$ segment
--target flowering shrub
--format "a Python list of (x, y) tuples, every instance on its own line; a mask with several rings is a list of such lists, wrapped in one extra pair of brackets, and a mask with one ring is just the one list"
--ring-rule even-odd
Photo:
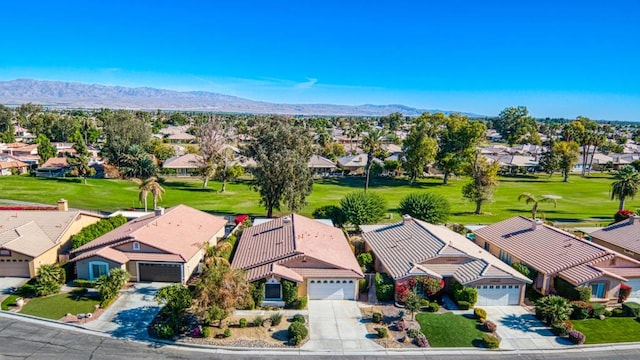
[(416, 336), (415, 341), (416, 345), (423, 348), (430, 347), (430, 345), (425, 335), (423, 334), (418, 334), (420, 335)]
[(621, 284), (620, 286), (618, 302), (621, 303), (627, 300), (627, 299), (630, 295), (632, 291), (632, 287), (629, 286), (624, 284)]
[(566, 320), (552, 325), (552, 330), (556, 336), (567, 336), (569, 332), (573, 329), (573, 325), (570, 321)]
[(593, 310), (593, 306), (590, 304), (583, 301), (573, 301), (572, 300), (571, 305), (573, 309), (572, 316), (573, 319), (577, 319), (580, 320), (588, 318)]
[(629, 210), (624, 209), (622, 210), (617, 211), (614, 216), (614, 221), (617, 222), (627, 219), (631, 216), (634, 215), (634, 212)]
[(400, 331), (404, 331), (407, 327), (407, 325), (403, 318), (402, 320), (398, 320), (395, 324), (397, 330)]
[(580, 345), (585, 343), (586, 337), (584, 334), (576, 330), (570, 330), (568, 333), (569, 339), (572, 343)]
[(483, 328), (485, 331), (493, 333), (494, 332), (497, 330), (497, 325), (493, 322), (489, 320), (488, 320), (484, 322), (483, 327)]
[(412, 292), (410, 287), (406, 284), (399, 284), (395, 286), (396, 300), (403, 303), (404, 303), (409, 296), (410, 296)]

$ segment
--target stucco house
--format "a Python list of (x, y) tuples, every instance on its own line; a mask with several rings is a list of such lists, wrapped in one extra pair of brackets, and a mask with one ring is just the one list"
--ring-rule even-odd
[(79, 232), (85, 227), (99, 221), (102, 217), (98, 215), (76, 210), (69, 210), (67, 201), (61, 198), (57, 207), (11, 206), (0, 208), (0, 276), (9, 276), (30, 278), (36, 276), (40, 266), (58, 262), (60, 254), (69, 249), (71, 237)]
[(327, 176), (336, 171), (337, 167), (333, 161), (319, 155), (313, 155), (308, 162), (308, 166), (311, 170), (314, 175), (320, 177)]
[(401, 223), (361, 226), (366, 249), (374, 254), (376, 271), (387, 273), (398, 284), (415, 277), (429, 277), (444, 281), (445, 290), (450, 289), (454, 280), (467, 287), (475, 287), (478, 292), (478, 305), (517, 305), (523, 303), (526, 285), (532, 281), (463, 236), (443, 226), (435, 225), (404, 215)]
[(298, 296), (308, 296), (309, 300), (320, 299), (340, 299), (355, 300), (358, 293), (358, 280), (364, 276), (342, 230), (318, 221), (296, 214), (291, 214), (245, 229), (239, 241), (231, 266), (235, 269), (246, 270), (246, 279), (250, 282), (265, 280), (265, 304), (283, 306), (282, 291), (282, 280), (288, 280), (298, 284)]
[(94, 280), (103, 275), (107, 275), (112, 268), (120, 268), (128, 271), (133, 281), (152, 281), (184, 283), (197, 271), (205, 253), (205, 244), (214, 245), (224, 236), (227, 221), (223, 218), (211, 215), (184, 205), (180, 205), (167, 209), (158, 208), (151, 214), (133, 220), (72, 251), (72, 260), (76, 265), (77, 278)]
[(555, 284), (558, 278), (574, 286), (584, 286), (592, 288), (592, 302), (613, 303), (617, 302), (621, 283), (640, 281), (640, 262), (603, 246), (587, 241), (567, 232), (545, 224), (538, 219), (534, 220), (518, 216), (475, 230), (476, 243), (509, 265), (516, 262), (525, 264), (537, 272), (533, 287), (543, 294), (556, 293)]
[(29, 168), (29, 164), (23, 162), (19, 160), (13, 158), (9, 156), (3, 155), (0, 154), (0, 176), (7, 176), (15, 174), (26, 174)]

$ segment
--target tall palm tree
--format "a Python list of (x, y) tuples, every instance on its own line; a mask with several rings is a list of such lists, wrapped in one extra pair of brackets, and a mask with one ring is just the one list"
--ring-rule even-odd
[(362, 145), (363, 149), (368, 155), (366, 167), (365, 171), (366, 173), (365, 191), (369, 190), (368, 189), (370, 178), (370, 172), (373, 162), (374, 158), (374, 154), (381, 149), (381, 143), (383, 136), (383, 132), (378, 129), (370, 129), (364, 137), (362, 141)]
[(640, 174), (633, 166), (627, 165), (619, 170), (615, 176), (615, 180), (612, 184), (611, 195), (611, 199), (619, 199), (619, 210), (623, 210), (625, 205), (625, 200), (628, 198), (634, 198), (638, 191), (638, 187), (640, 182)]
[(131, 181), (138, 185), (139, 191), (139, 203), (144, 203), (144, 207), (145, 213), (148, 209), (147, 199), (149, 194), (153, 194), (153, 208), (156, 209), (158, 201), (162, 199), (162, 194), (166, 192), (163, 187), (158, 183), (158, 179), (155, 177), (151, 177), (143, 180), (136, 178), (131, 179)]
[(539, 198), (530, 193), (526, 192), (522, 193), (518, 196), (518, 202), (524, 199), (526, 204), (534, 203), (531, 211), (532, 213), (532, 219), (536, 219), (537, 210), (538, 210), (539, 203), (549, 202), (553, 203), (554, 207), (558, 206), (557, 205), (557, 200), (561, 198), (560, 196), (552, 195), (543, 195)]

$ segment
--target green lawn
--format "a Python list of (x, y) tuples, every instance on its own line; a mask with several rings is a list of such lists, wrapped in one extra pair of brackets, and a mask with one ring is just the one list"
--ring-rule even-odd
[(90, 298), (83, 296), (76, 296), (70, 293), (65, 293), (46, 297), (34, 298), (27, 302), (20, 312), (29, 315), (57, 320), (62, 318), (68, 313), (74, 314), (93, 312), (96, 304), (99, 304), (99, 300), (94, 298)]
[(461, 315), (455, 315), (451, 312), (445, 313), (430, 313), (427, 312), (416, 315), (416, 319), (420, 324), (422, 333), (424, 333), (431, 347), (470, 347), (479, 346), (482, 342), (482, 337), (484, 333), (478, 329), (478, 323), (475, 319), (466, 317)]
[[(560, 176), (549, 177), (545, 175), (534, 177), (502, 177), (495, 194), (495, 202), (483, 206), (484, 215), (473, 215), (474, 205), (462, 198), (461, 189), (467, 180), (463, 178), (453, 179), (446, 187), (439, 178), (422, 179), (411, 185), (407, 180), (379, 178), (372, 181), (371, 190), (380, 194), (388, 201), (389, 211), (393, 213), (393, 218), (385, 221), (398, 221), (397, 207), (402, 197), (412, 192), (431, 191), (445, 195), (453, 208), (449, 222), (468, 223), (490, 223), (516, 215), (529, 215), (531, 206), (516, 200), (521, 192), (530, 192), (535, 195), (552, 194), (562, 196), (557, 208), (547, 203), (540, 204), (539, 215), (551, 220), (565, 222), (585, 221), (607, 224), (617, 210), (617, 201), (610, 200), (609, 190), (612, 180), (609, 174), (598, 175), (588, 178), (572, 175), (569, 183), (563, 183)], [(0, 178), (0, 198), (55, 204), (60, 197), (68, 199), (71, 207), (95, 210), (110, 211), (135, 207), (139, 208), (137, 187), (132, 182), (117, 180), (89, 179), (87, 185), (83, 185), (79, 179), (43, 179), (25, 176), (8, 176)], [(252, 215), (264, 216), (266, 212), (259, 204), (257, 193), (252, 190), (249, 183), (241, 181), (228, 184), (227, 193), (219, 194), (220, 183), (211, 181), (208, 189), (201, 189), (201, 180), (168, 178), (164, 185), (166, 191), (161, 206), (168, 207), (181, 203), (203, 210), (220, 214), (231, 214), (246, 213)], [(307, 198), (308, 205), (299, 213), (309, 216), (316, 207), (337, 203), (349, 191), (363, 189), (365, 181), (361, 178), (348, 177), (315, 181), (312, 194)], [(634, 210), (640, 207), (640, 197), (628, 201), (627, 208)]]
[(579, 320), (572, 321), (575, 329), (586, 335), (586, 344), (618, 343), (621, 342), (636, 342), (640, 341), (640, 322), (632, 317), (609, 317), (604, 320), (594, 319)]
[(0, 306), (2, 310), (7, 311), (14, 307), (15, 307), (15, 300), (21, 296), (17, 295), (13, 294), (14, 295), (10, 295), (4, 300), (3, 300)]

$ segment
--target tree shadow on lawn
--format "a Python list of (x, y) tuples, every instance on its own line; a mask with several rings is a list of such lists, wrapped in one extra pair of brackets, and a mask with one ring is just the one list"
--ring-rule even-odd
[(45, 177), (43, 178), (38, 178), (38, 180), (45, 181), (49, 181), (63, 183), (73, 183), (80, 184), (83, 182), (82, 178), (49, 178)]
[(532, 332), (537, 334), (541, 336), (547, 336), (554, 337), (555, 335), (541, 322), (534, 315), (530, 314), (516, 315), (512, 314), (504, 317), (499, 321), (502, 325), (514, 330), (518, 330), (524, 332)]
[(149, 338), (147, 327), (151, 322), (160, 310), (160, 306), (146, 306), (142, 307), (129, 309), (118, 312), (112, 320), (112, 322), (118, 325), (118, 328), (110, 332), (111, 335), (118, 338), (122, 338), (134, 340), (145, 340)]
[[(374, 189), (380, 187), (405, 187), (418, 189), (429, 188), (444, 185), (439, 182), (430, 182), (426, 183), (422, 181), (417, 181), (412, 183), (407, 179), (373, 178), (370, 179), (369, 187)], [(366, 178), (363, 176), (347, 176), (343, 177), (324, 178), (319, 180), (315, 180), (313, 184), (324, 185), (332, 185), (336, 186), (356, 188), (364, 190), (364, 187)]]

